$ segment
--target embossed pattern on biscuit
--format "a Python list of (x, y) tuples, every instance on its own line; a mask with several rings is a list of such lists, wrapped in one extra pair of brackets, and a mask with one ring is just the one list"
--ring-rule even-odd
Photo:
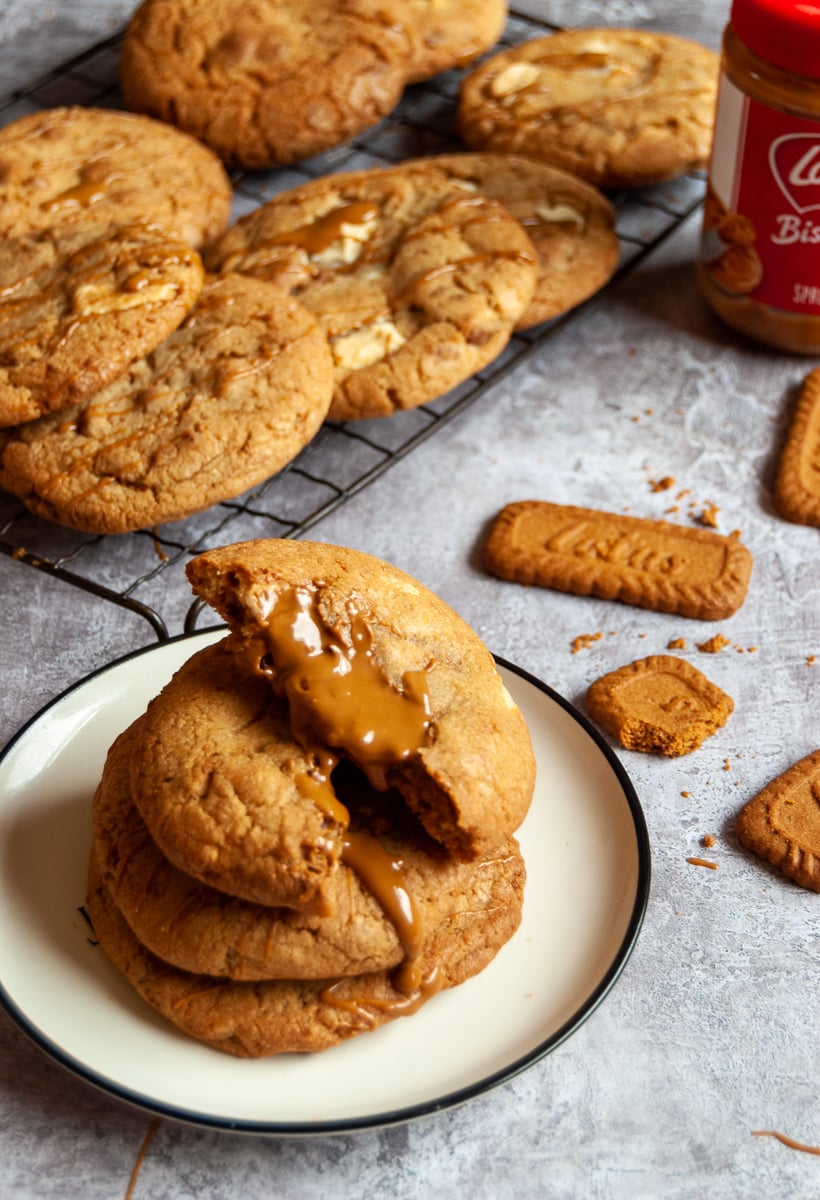
[(790, 424), (785, 444), (780, 458), (774, 491), (775, 504), (781, 515), (792, 522), (820, 527), (820, 369), (814, 369), (804, 380)]
[(737, 818), (736, 833), (742, 844), (759, 857), (771, 863), (802, 887), (820, 893), (820, 749), (804, 757), (765, 787), (743, 807)]
[(459, 130), (470, 148), (525, 154), (552, 163), (602, 187), (634, 186), (660, 182), (707, 163), (711, 143), (718, 74), (718, 57), (713, 51), (685, 39), (649, 31), (596, 28), (569, 30), (537, 38), (490, 57), (471, 73), (462, 84), (458, 113)]
[(745, 599), (752, 567), (752, 555), (738, 540), (701, 529), (679, 526), (666, 522), (541, 501), (521, 501), (507, 505), (494, 520), (484, 550), (485, 569), (503, 579), (631, 604), (636, 606), (706, 620), (722, 619), (734, 613)]
[(199, 254), (177, 237), (146, 223), (111, 229), (105, 226), (40, 232), (23, 239), (5, 239), (0, 245), (0, 426), (9, 426), (68, 408), (94, 394), (122, 374), (131, 362), (152, 351), (181, 324), (199, 295), (205, 279)]
[(692, 752), (727, 721), (734, 707), (732, 699), (689, 663), (675, 656), (657, 655), (642, 659), (611, 672), (593, 682), (587, 691), (586, 702), (591, 716), (614, 736), (625, 748), (672, 757)]

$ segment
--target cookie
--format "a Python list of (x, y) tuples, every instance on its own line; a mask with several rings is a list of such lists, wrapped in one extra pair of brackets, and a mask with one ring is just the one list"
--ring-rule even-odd
[(31, 511), (50, 520), (90, 532), (119, 533), (173, 521), (233, 497), (278, 471), (310, 440), (325, 419), (332, 392), (332, 364), (325, 336), (310, 313), (260, 281), (234, 275), (207, 281), (190, 315), (149, 355), (131, 364), (124, 373), (84, 404), (0, 432), (0, 486), (20, 497)]
[(101, 949), (146, 1002), (181, 1031), (211, 1047), (241, 1057), (261, 1057), (283, 1052), (319, 1052), (358, 1034), (371, 1031), (393, 1019), (414, 1013), (439, 991), (455, 986), (484, 970), (520, 925), (525, 869), (518, 849), (498, 860), (433, 933), (420, 959), (421, 984), (411, 992), (401, 990), (392, 972), (378, 972), (321, 981), (236, 982), (187, 973), (163, 963), (140, 944), (99, 879), (93, 861), (90, 869), (87, 910)]
[(782, 517), (799, 524), (820, 526), (820, 369), (809, 373), (804, 380), (790, 423), (786, 441), (780, 456), (774, 491), (775, 506)]
[(404, 162), (402, 168), (410, 171), (419, 164), (426, 170), (441, 171), (447, 176), (500, 202), (525, 228), (537, 253), (538, 273), (533, 299), (518, 321), (515, 328), (524, 330), (572, 309), (599, 291), (613, 274), (619, 262), (620, 246), (615, 229), (615, 209), (598, 189), (569, 173), (522, 156), (485, 153), (457, 153)]
[[(353, 823), (346, 833), (350, 841), (326, 887), (327, 916), (249, 903), (209, 888), (173, 866), (159, 851), (133, 803), (130, 785), (131, 754), (138, 740), (139, 720), (113, 743), (93, 805), (94, 853), (100, 878), (140, 943), (163, 960), (186, 971), (242, 980), (325, 978), (392, 969), (418, 954), (430, 932), (438, 926), (458, 900), (475, 894), (492, 868), (491, 858), (468, 864), (449, 858), (426, 837), (395, 796), (374, 793), (360, 774), (343, 792)], [(363, 871), (363, 879), (346, 860), (357, 848), (371, 855), (376, 866), (375, 881)], [(511, 839), (493, 853), (492, 859), (516, 852)], [(387, 880), (387, 893), (378, 884)]]
[(120, 225), (148, 220), (162, 225), (197, 249), (223, 232), (231, 215), (232, 189), (223, 165), (216, 155), (189, 135), (146, 117), (113, 110), (77, 106), (51, 109), (25, 116), (0, 129), (0, 236), (17, 238), (55, 226)]
[(183, 321), (203, 286), (204, 272), (198, 253), (177, 237), (168, 234), (160, 227), (143, 224), (116, 228), (53, 230), (19, 239), (0, 239), (0, 426), (10, 426), (68, 408), (95, 394), (124, 371), (130, 362), (151, 351)]
[(769, 784), (743, 807), (736, 821), (736, 833), (742, 845), (761, 858), (771, 863), (802, 887), (820, 893), (820, 751), (815, 751), (800, 760)]
[(503, 32), (508, 10), (507, 0), (402, 0), (400, 18), (409, 30), (411, 39), (410, 63), (407, 69), (407, 82), (411, 83), (427, 79), (436, 74), (455, 67), (463, 68), (493, 47)]
[(719, 66), (718, 55), (695, 42), (652, 31), (595, 28), (567, 30), (528, 41), (488, 58), (463, 81), (459, 101), (457, 125), (469, 148), (523, 154), (567, 170), (602, 188), (635, 187), (658, 183), (707, 164), (711, 147)]
[(329, 338), (335, 366), (335, 388), (329, 416), (339, 420), (381, 417), (428, 402), (472, 376), (501, 352), (534, 293), (537, 255), (524, 229), (496, 201), (466, 190), (439, 172), (384, 169), (329, 176), (284, 193), (239, 220), (209, 251), (205, 259), (210, 271), (236, 271), (269, 281), (313, 311)]
[(208, 0), (144, 0), (130, 21), (122, 46), (120, 76), (126, 107), (185, 129), (214, 150), (228, 164), (253, 169), (265, 168), (313, 156), (377, 123), (395, 107), (405, 86), (411, 59), (411, 38), (400, 8), (386, 0)]
[(287, 698), (294, 735), (315, 756), (314, 781), (321, 786), (337, 758), (353, 761), (376, 788), (395, 787), (430, 835), (456, 857), (473, 861), (515, 832), (527, 811), (534, 786), (535, 762), (526, 723), (503, 684), (490, 653), (475, 632), (439, 597), (390, 564), (350, 548), (269, 538), (215, 549), (193, 559), (185, 569), (195, 591), (229, 623), (240, 650), (274, 690)]
[(586, 595), (703, 620), (718, 620), (734, 614), (745, 599), (753, 561), (750, 552), (738, 540), (703, 529), (544, 501), (522, 501), (509, 504), (494, 518), (484, 550), (485, 569), (500, 578), (581, 595)]
[(732, 699), (686, 660), (670, 655), (654, 655), (626, 665), (594, 681), (587, 691), (586, 703), (589, 714), (627, 749), (673, 757), (692, 752), (726, 723), (734, 708)]

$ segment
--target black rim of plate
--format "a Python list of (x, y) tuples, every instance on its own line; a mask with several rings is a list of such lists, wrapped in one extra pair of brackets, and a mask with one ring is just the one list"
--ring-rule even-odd
[[(614, 751), (587, 718), (566, 699), (532, 674), (499, 656), (494, 656), (496, 663), (539, 690), (574, 719), (604, 755), (621, 788), (633, 822), (637, 852), (636, 894), (631, 915), (618, 951), (599, 982), (576, 1012), (559, 1028), (525, 1054), (501, 1068), (468, 1085), (441, 1096), (403, 1108), (360, 1117), (294, 1123), (222, 1118), (181, 1108), (137, 1093), (91, 1069), (55, 1044), (29, 1021), (13, 1001), (0, 978), (0, 1003), (18, 1026), (48, 1057), (91, 1086), (142, 1111), (196, 1127), (261, 1136), (306, 1137), (372, 1131), (412, 1121), (461, 1106), (507, 1082), (542, 1060), (566, 1041), (592, 1015), (611, 990), (630, 958), (642, 926), (650, 893), (651, 855), (646, 821), (635, 788)], [(0, 768), (15, 747), (49, 710), (100, 676), (142, 656), (187, 641), (195, 642), (212, 636), (222, 627), (212, 627), (192, 633), (187, 633), (135, 650), (97, 669), (55, 696), (25, 723), (0, 754)]]

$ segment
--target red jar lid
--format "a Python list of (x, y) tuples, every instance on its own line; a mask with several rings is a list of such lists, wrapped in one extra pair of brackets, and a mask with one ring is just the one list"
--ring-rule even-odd
[(754, 53), (767, 62), (797, 74), (820, 80), (820, 0), (733, 0), (730, 21), (741, 41)]

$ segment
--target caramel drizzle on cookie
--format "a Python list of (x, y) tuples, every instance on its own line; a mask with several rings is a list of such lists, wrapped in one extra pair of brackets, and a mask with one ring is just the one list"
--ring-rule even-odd
[(349, 633), (347, 640), (323, 623), (316, 594), (307, 588), (291, 588), (281, 593), (263, 629), (264, 654), (260, 655), (256, 638), (250, 644), (255, 668), (270, 679), (276, 691), (288, 701), (293, 737), (310, 754), (314, 765), (296, 782), (301, 793), (311, 798), (343, 830), (341, 860), (354, 871), (394, 925), (405, 956), (394, 977), (395, 988), (406, 995), (427, 991), (416, 964), (425, 936), (421, 914), (404, 880), (402, 859), (390, 855), (373, 835), (349, 830), (349, 812), (336, 796), (330, 775), (343, 754), (357, 764), (377, 791), (388, 789), (388, 773), (397, 764), (414, 757), (427, 742), (431, 723), (427, 670), (405, 672), (401, 691), (393, 687), (372, 656), (373, 633), (352, 602), (348, 605)]

